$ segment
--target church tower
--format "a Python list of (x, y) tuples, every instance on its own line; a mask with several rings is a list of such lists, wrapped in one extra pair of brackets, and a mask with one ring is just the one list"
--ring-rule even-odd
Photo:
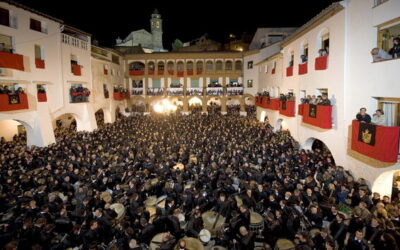
[(155, 10), (151, 16), (151, 29), (152, 37), (153, 49), (157, 51), (158, 50), (163, 50), (162, 37), (162, 21), (161, 16), (159, 13), (157, 9), (155, 9)]

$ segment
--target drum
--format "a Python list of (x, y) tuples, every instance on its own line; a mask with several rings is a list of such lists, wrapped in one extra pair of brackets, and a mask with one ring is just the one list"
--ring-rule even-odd
[(149, 196), (144, 202), (145, 206), (156, 206), (157, 202), (157, 197), (155, 196)]
[(183, 240), (186, 242), (186, 246), (185, 249), (190, 250), (204, 250), (204, 246), (202, 244), (198, 239), (190, 237), (185, 237), (179, 240), (177, 245), (175, 246), (174, 250), (179, 250), (179, 242)]
[(204, 213), (203, 213), (202, 217), (204, 224), (205, 230), (206, 228), (209, 232), (210, 231), (212, 237), (217, 237), (220, 235), (221, 231), (222, 230), (226, 219), (221, 215), (218, 216), (218, 215), (219, 214), (214, 211), (208, 211)]
[(291, 241), (287, 239), (278, 239), (274, 248), (274, 250), (288, 250), (295, 249), (295, 244)]
[(152, 239), (150, 243), (149, 250), (155, 250), (159, 248), (160, 248), (161, 242), (162, 244), (163, 233), (158, 233), (160, 234), (155, 235)]
[(211, 237), (211, 233), (206, 229), (202, 229), (199, 234), (199, 238), (202, 243), (206, 244), (210, 241)]
[(263, 218), (260, 214), (255, 212), (251, 212), (250, 215), (250, 228), (249, 228), (251, 232), (259, 232), (259, 231), (264, 229), (264, 223)]
[(115, 219), (119, 220), (123, 218), (125, 214), (125, 208), (123, 204), (119, 203), (115, 203), (110, 206), (110, 209), (114, 210), (117, 214), (117, 218)]

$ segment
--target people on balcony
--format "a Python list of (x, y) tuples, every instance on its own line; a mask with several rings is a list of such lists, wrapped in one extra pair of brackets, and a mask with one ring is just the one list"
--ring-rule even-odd
[(89, 89), (82, 86), (72, 86), (70, 89), (70, 93), (71, 101), (72, 103), (87, 102), (89, 101), (90, 92)]
[(308, 57), (305, 55), (301, 55), (300, 59), (301, 61), (301, 63), (306, 63), (308, 61)]
[(143, 89), (132, 89), (132, 95), (143, 95)]
[(357, 112), (356, 119), (360, 122), (371, 123), (371, 119), (370, 115), (366, 113), (367, 109), (365, 108), (360, 108), (360, 110), (358, 114)]
[(41, 84), (38, 88), (37, 93), (41, 93), (45, 94), (46, 92), (46, 90)]
[(318, 54), (319, 52), (319, 57), (328, 55), (328, 51), (325, 49), (319, 49)]
[(379, 109), (377, 109), (375, 113), (375, 115), (374, 113), (371, 121), (372, 123), (373, 124), (381, 126), (386, 126), (386, 118), (385, 118), (383, 110)]
[(227, 94), (230, 95), (242, 95), (244, 94), (244, 90), (242, 89), (229, 89), (229, 87), (227, 90)]
[(188, 89), (186, 92), (187, 95), (195, 95), (199, 96), (203, 95), (203, 90), (201, 89)]
[(214, 89), (208, 89), (207, 91), (207, 95), (209, 95), (218, 96), (223, 95), (223, 90), (221, 89), (212, 90)]
[(227, 87), (243, 87), (243, 84), (241, 84), (238, 82), (231, 82), (227, 84)]
[(371, 54), (373, 58), (373, 62), (377, 62), (386, 60), (391, 59), (392, 59), (392, 56), (385, 51), (379, 48), (374, 48), (371, 50)]
[(257, 96), (262, 97), (270, 97), (270, 93), (267, 91), (261, 91), (263, 92), (259, 92), (258, 91)]
[(179, 89), (180, 90), (169, 90), (167, 91), (167, 95), (171, 96), (175, 95), (173, 96), (179, 96), (183, 95), (183, 90)]
[(143, 80), (135, 81), (135, 79), (132, 83), (132, 87), (135, 88), (143, 88)]
[(395, 37), (393, 40), (393, 47), (389, 50), (389, 54), (393, 57), (391, 58), (399, 58), (400, 56), (400, 37)]
[(321, 98), (318, 104), (318, 105), (329, 106), (331, 105), (331, 103), (329, 99), (328, 100), (328, 95), (325, 93), (324, 92), (321, 96)]
[(17, 90), (15, 86), (12, 86), (11, 88), (7, 85), (0, 85), (0, 94), (22, 94), (24, 93), (24, 89), (23, 91), (22, 87), (18, 87)]
[(173, 82), (170, 84), (170, 88), (181, 88), (184, 86), (179, 82)]
[(148, 88), (147, 91), (147, 95), (156, 96), (161, 96), (165, 93), (164, 92), (162, 88)]
[(207, 87), (222, 87), (222, 84), (218, 82), (213, 82), (209, 83)]

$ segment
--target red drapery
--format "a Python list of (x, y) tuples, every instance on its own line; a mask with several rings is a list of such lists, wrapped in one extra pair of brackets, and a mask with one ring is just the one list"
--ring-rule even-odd
[(310, 104), (304, 104), (303, 107), (303, 117), (302, 121), (305, 123), (318, 127), (325, 129), (331, 129), (332, 127), (332, 106), (329, 106), (317, 105), (316, 117), (311, 117), (309, 116)]
[(158, 71), (158, 75), (164, 75), (164, 71)]
[(10, 104), (9, 101), (9, 95), (7, 94), (0, 94), (0, 111), (11, 111), (25, 109), (29, 109), (27, 94), (19, 94), (19, 101), (21, 101), (17, 104)]
[(35, 62), (36, 68), (45, 69), (45, 61), (40, 59), (35, 59)]
[(280, 105), (279, 100), (280, 99), (274, 98), (270, 98), (268, 103), (268, 98), (266, 97), (256, 97), (256, 105), (263, 108), (268, 109), (275, 110), (279, 110)]
[(129, 75), (137, 76), (138, 75), (144, 75), (144, 70), (129, 70)]
[(279, 103), (279, 113), (288, 117), (294, 117), (295, 115), (295, 101), (286, 101), (286, 108), (284, 111), (283, 107), (283, 103), (281, 100)]
[(178, 71), (177, 74), (177, 76), (181, 76), (180, 77), (184, 76), (184, 71)]
[(196, 75), (202, 74), (203, 71), (201, 70), (197, 70), (196, 74), (198, 74)]
[(396, 127), (376, 126), (375, 141), (374, 146), (358, 141), (359, 129), (360, 122), (353, 120), (352, 125), (352, 134), (351, 149), (359, 153), (380, 161), (385, 162), (396, 163), (397, 161), (399, 149), (399, 143), (400, 127)]
[(187, 70), (187, 75), (193, 75), (193, 70)]
[(286, 70), (286, 76), (289, 76), (287, 77), (292, 76), (293, 76), (293, 66), (289, 67), (287, 67)]
[(299, 104), (298, 107), (298, 115), (303, 115), (304, 104)]
[(328, 55), (324, 56), (322, 56), (315, 58), (315, 70), (323, 70), (327, 69), (328, 57)]
[(174, 75), (174, 70), (168, 70), (168, 74), (170, 75)]
[(150, 75), (154, 75), (154, 71), (152, 70), (153, 71), (148, 71), (149, 76)]
[(47, 102), (47, 97), (46, 93), (39, 93), (37, 94), (38, 102)]
[(277, 69), (273, 68), (271, 74), (275, 74), (276, 70)]
[(120, 92), (115, 92), (113, 93), (114, 99), (115, 100), (119, 101), (123, 100), (122, 96)]
[(304, 63), (298, 64), (298, 74), (300, 75), (307, 74), (308, 72), (308, 63), (306, 62)]
[(81, 67), (80, 65), (72, 64), (71, 63), (72, 72), (74, 75), (79, 76), (81, 75)]
[(24, 55), (15, 54), (4, 52), (0, 52), (0, 68), (8, 68), (15, 69), (19, 70), (24, 71), (23, 56)]

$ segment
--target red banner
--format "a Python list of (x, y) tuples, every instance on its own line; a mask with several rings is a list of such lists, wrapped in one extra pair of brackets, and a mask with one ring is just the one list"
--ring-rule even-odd
[(71, 69), (73, 74), (77, 76), (81, 76), (81, 67), (80, 65), (72, 64), (71, 65)]
[(114, 99), (114, 100), (121, 101), (123, 100), (123, 98), (120, 92), (115, 92), (113, 93)]
[(316, 108), (315, 117), (310, 116), (310, 104), (303, 104), (303, 117), (302, 122), (305, 123), (321, 128), (326, 129), (331, 129), (332, 127), (332, 106), (315, 105), (317, 106)]
[(183, 77), (184, 75), (184, 71), (178, 71), (177, 74), (177, 76)]
[(168, 70), (168, 74), (170, 75), (174, 75), (174, 70)]
[(45, 61), (40, 59), (35, 59), (35, 62), (36, 68), (45, 69)]
[(164, 71), (158, 71), (158, 75), (164, 75)]
[(327, 69), (328, 57), (328, 55), (324, 56), (322, 56), (315, 58), (315, 70), (323, 70)]
[(289, 76), (293, 76), (293, 66), (289, 67), (287, 67), (286, 70), (286, 76), (291, 77)]
[(193, 75), (193, 70), (187, 70), (187, 75)]
[(46, 93), (39, 93), (37, 94), (38, 102), (47, 102), (47, 97)]
[(376, 126), (375, 140), (375, 144), (373, 146), (365, 143), (358, 140), (359, 136), (359, 130), (360, 122), (353, 120), (352, 125), (352, 134), (351, 149), (359, 153), (380, 161), (385, 162), (396, 163), (398, 158), (399, 147), (399, 143), (400, 127)]
[(295, 115), (295, 101), (280, 101), (279, 104), (279, 113), (282, 115), (289, 117), (294, 117)]
[(260, 97), (256, 97), (256, 105), (263, 108), (268, 109), (275, 110), (279, 110), (280, 104), (279, 99), (275, 98)]
[(15, 69), (19, 70), (24, 71), (23, 56), (24, 55), (15, 54), (4, 52), (0, 52), (0, 68), (8, 68)]
[(308, 63), (306, 62), (304, 63), (298, 64), (298, 74), (300, 75), (307, 74), (308, 72)]
[(299, 104), (298, 107), (298, 115), (302, 115), (301, 116), (303, 115), (304, 104)]
[(27, 94), (19, 94), (19, 103), (14, 104), (10, 104), (9, 97), (9, 95), (7, 94), (0, 94), (0, 111), (11, 111), (25, 109), (29, 109)]
[(275, 74), (276, 73), (276, 69), (274, 68), (273, 67), (271, 74)]
[(129, 70), (129, 75), (137, 76), (140, 75), (144, 75), (144, 70)]

